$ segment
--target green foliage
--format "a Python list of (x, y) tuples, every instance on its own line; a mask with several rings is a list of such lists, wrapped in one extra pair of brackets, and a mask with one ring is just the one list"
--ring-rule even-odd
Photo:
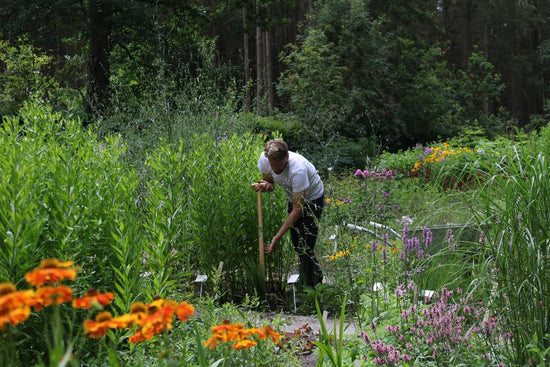
[[(0, 241), (0, 279), (20, 285), (23, 281), (23, 275), (38, 264), (42, 258), (56, 258), (74, 261), (85, 266), (77, 291), (83, 291), (91, 288), (98, 289), (116, 288), (117, 296), (116, 306), (123, 308), (133, 301), (141, 292), (139, 275), (141, 263), (138, 248), (142, 246), (139, 237), (134, 201), (139, 181), (136, 173), (126, 165), (121, 164), (124, 150), (121, 140), (115, 137), (108, 137), (101, 142), (91, 131), (82, 129), (80, 121), (66, 119), (49, 108), (36, 105), (28, 105), (14, 118), (4, 118), (0, 134), (2, 154), (0, 185), (0, 227), (2, 234)], [(24, 327), (28, 337), (21, 341), (20, 348), (37, 348), (30, 345), (42, 331), (44, 326), (37, 320)], [(25, 356), (31, 360), (37, 356)]]
[(502, 132), (502, 126), (498, 125), (499, 120), (486, 115), (489, 104), (494, 102), (500, 95), (503, 89), (499, 76), (495, 74), (493, 65), (489, 63), (481, 52), (474, 53), (470, 56), (468, 66), (465, 70), (451, 70), (443, 59), (443, 50), (437, 46), (423, 53), (421, 58), (422, 62), (418, 70), (411, 79), (407, 89), (401, 99), (402, 107), (400, 115), (404, 121), (416, 121), (407, 125), (407, 134), (411, 138), (410, 143), (434, 141), (440, 139), (448, 139), (459, 134), (464, 130), (477, 125), (484, 129), (486, 134), (492, 137)]
[[(499, 161), (509, 153), (511, 148), (509, 140), (505, 137), (489, 140), (478, 136), (481, 132), (477, 130), (471, 130), (447, 142), (439, 143), (435, 142), (425, 146), (419, 144), (404, 151), (393, 153), (386, 151), (377, 157), (374, 166), (385, 167), (395, 172), (396, 177), (403, 178), (419, 179), (424, 182), (431, 181), (437, 182), (443, 189), (456, 189), (467, 190), (475, 187), (486, 179), (489, 173), (483, 163), (489, 161)], [(517, 136), (520, 140), (528, 138)]]
[[(240, 137), (234, 135), (218, 141), (205, 135), (194, 137), (193, 149), (185, 157), (185, 179), (189, 196), (189, 210), (187, 230), (193, 240), (192, 257), (203, 272), (218, 268), (219, 264), (223, 261), (224, 283), (226, 292), (237, 298), (244, 297), (243, 292), (253, 292), (258, 266), (257, 208), (256, 195), (250, 184), (258, 179), (260, 174), (255, 165), (264, 145), (260, 136), (247, 135)], [(271, 194), (264, 195), (265, 214), (264, 221), (264, 232), (266, 236), (270, 233), (274, 233), (284, 218), (286, 209), (283, 191), (278, 190)], [(268, 262), (274, 259), (277, 268), (283, 263), (288, 264), (288, 257), (270, 256)], [(269, 273), (269, 279), (282, 284), (284, 272)], [(273, 265), (268, 265), (268, 272)]]
[(13, 214), (1, 217), (4, 236), (2, 243), (2, 279), (22, 279), (22, 274), (36, 265), (40, 257), (70, 258), (82, 262), (92, 261), (97, 267), (90, 268), (103, 274), (105, 282), (111, 280), (103, 265), (103, 260), (110, 256), (109, 244), (111, 233), (110, 226), (115, 220), (125, 202), (126, 190), (132, 190), (136, 182), (131, 172), (122, 168), (118, 162), (123, 152), (120, 142), (116, 139), (107, 139), (101, 144), (92, 133), (81, 128), (79, 122), (67, 120), (48, 109), (29, 106), (17, 117), (4, 119), (2, 130), (3, 167), (1, 196), (3, 212)]
[(322, 173), (327, 174), (329, 169), (334, 173), (339, 174), (348, 171), (357, 167), (362, 167), (370, 161), (370, 157), (376, 156), (378, 152), (379, 146), (374, 137), (348, 137), (336, 135), (329, 139), (325, 142), (320, 144), (316, 141), (303, 141), (301, 150), (308, 158)]
[(261, 116), (251, 113), (242, 113), (239, 118), (246, 129), (251, 132), (265, 135), (267, 139), (273, 138), (278, 134), (288, 145), (290, 150), (295, 150), (299, 147), (302, 147), (304, 143), (303, 139), (304, 133), (304, 128), (301, 122), (293, 118), (286, 115), (265, 116)]
[(538, 356), (525, 347), (534, 340), (538, 341), (537, 346), (538, 350), (546, 350), (549, 346), (547, 336), (549, 332), (546, 320), (550, 311), (548, 299), (550, 281), (548, 270), (548, 251), (550, 247), (549, 219), (550, 191), (547, 177), (549, 166), (548, 158), (540, 152), (533, 152), (527, 144), (518, 144), (511, 155), (507, 156), (490, 171), (494, 174), (483, 188), (479, 197), (482, 205), (477, 213), (480, 222), (488, 225), (487, 236), (488, 267), (489, 273), (485, 276), (494, 278), (496, 286), (496, 307), (509, 309), (505, 315), (513, 336), (514, 364), (524, 365)]
[(382, 85), (389, 80), (389, 68), (386, 55), (388, 47), (386, 40), (378, 31), (379, 24), (370, 19), (365, 1), (329, 1), (316, 3), (316, 10), (298, 45), (293, 45), (283, 59), (288, 68), (281, 77), (278, 85), (279, 93), (288, 99), (290, 106), (300, 117), (308, 128), (308, 132), (322, 141), (337, 131), (346, 136), (365, 136), (378, 133), (384, 117), (384, 100)]
[[(95, 127), (103, 134), (107, 135), (113, 132), (123, 134), (127, 147), (127, 154), (133, 163), (140, 166), (145, 156), (156, 149), (160, 142), (176, 145), (182, 138), (205, 134), (218, 138), (245, 131), (247, 118), (234, 113), (238, 99), (231, 83), (227, 89), (214, 88), (218, 75), (212, 65), (212, 69), (207, 68), (194, 77), (190, 75), (181, 78), (178, 84), (166, 74), (151, 75), (145, 73), (136, 76), (140, 81), (135, 85), (131, 83), (127, 85), (116, 83), (114, 87), (113, 107), (105, 118), (97, 122)], [(190, 149), (192, 139), (184, 139), (184, 150)], [(205, 58), (209, 57), (210, 48), (205, 47), (206, 51), (201, 56)]]
[(538, 147), (544, 156), (550, 156), (550, 122), (548, 122), (546, 126), (541, 129), (538, 140)]
[(144, 214), (143, 225), (147, 245), (143, 248), (145, 265), (150, 277), (146, 278), (149, 285), (146, 289), (150, 298), (157, 296), (166, 297), (170, 291), (178, 286), (177, 282), (190, 283), (192, 264), (190, 248), (192, 239), (186, 231), (188, 214), (190, 206), (187, 201), (191, 194), (185, 175), (188, 163), (183, 150), (184, 144), (180, 143), (178, 147), (170, 144), (161, 144), (157, 150), (147, 157), (144, 166), (146, 173), (142, 209)]
[(338, 330), (335, 322), (333, 332), (329, 333), (326, 328), (321, 310), (317, 298), (315, 301), (317, 316), (321, 326), (320, 341), (314, 343), (320, 350), (318, 365), (323, 365), (325, 356), (327, 356), (331, 366), (336, 367), (343, 367), (344, 356), (343, 341), (344, 332), (345, 310), (346, 298), (344, 297), (339, 316)]
[[(317, 3), (315, 12), (296, 45), (291, 45), (282, 60), (287, 66), (278, 83), (279, 93), (287, 100), (292, 112), (298, 115), (315, 139), (324, 142), (337, 133), (353, 139), (365, 137), (387, 150), (395, 151), (418, 142), (422, 143), (452, 137), (473, 124), (481, 126), (489, 136), (493, 136), (502, 130), (498, 119), (488, 116), (488, 106), (497, 100), (504, 87), (491, 65), (479, 51), (471, 55), (467, 68), (454, 70), (445, 61), (443, 46), (436, 42), (433, 46), (418, 47), (420, 36), (403, 27), (391, 32), (382, 32), (388, 24), (383, 12), (376, 19), (370, 15), (368, 1), (339, 1), (327, 0)], [(415, 15), (427, 22), (433, 21), (433, 15), (415, 9)]]
[(44, 54), (42, 54), (25, 39), (21, 39), (16, 45), (12, 45), (6, 41), (0, 41), (0, 117), (15, 114), (25, 101), (32, 99), (46, 100), (51, 99), (58, 85), (54, 78), (48, 75), (47, 71), (51, 64), (52, 58)]
[(307, 119), (306, 123), (308, 127), (315, 129), (318, 134), (322, 136), (336, 130), (342, 123), (344, 113), (342, 103), (345, 91), (343, 84), (343, 76), (344, 68), (339, 56), (333, 53), (334, 44), (328, 41), (324, 33), (318, 30), (311, 30), (306, 37), (301, 47), (293, 46), (284, 60), (289, 70), (283, 74), (278, 85), (278, 89), (283, 96), (287, 95), (291, 106), (302, 118)]

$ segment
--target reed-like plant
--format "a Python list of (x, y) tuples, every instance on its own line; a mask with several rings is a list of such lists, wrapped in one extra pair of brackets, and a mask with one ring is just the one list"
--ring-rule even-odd
[(515, 364), (524, 365), (533, 361), (543, 364), (547, 363), (539, 354), (532, 352), (533, 342), (537, 350), (546, 350), (550, 345), (549, 333), (550, 297), (550, 256), (550, 200), (549, 161), (544, 154), (531, 151), (527, 145), (515, 146), (513, 155), (505, 157), (496, 167), (485, 167), (494, 174), (484, 187), (480, 195), (481, 207), (476, 217), (487, 226), (487, 240), (486, 245), (488, 269), (486, 276), (494, 282), (495, 310), (505, 316), (513, 337), (514, 354), (512, 358)]

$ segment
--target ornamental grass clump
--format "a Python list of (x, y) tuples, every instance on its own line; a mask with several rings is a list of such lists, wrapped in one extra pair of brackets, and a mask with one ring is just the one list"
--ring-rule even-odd
[(530, 144), (513, 146), (513, 153), (494, 166), (487, 165), (486, 170), (494, 173), (483, 187), (478, 198), (480, 204), (476, 213), (478, 222), (487, 226), (484, 250), (488, 255), (484, 263), (486, 270), (485, 278), (491, 281), (495, 311), (506, 310), (502, 314), (506, 319), (513, 333), (513, 361), (515, 365), (539, 364), (544, 365), (548, 363), (548, 358), (545, 354), (550, 348), (550, 274), (548, 270), (550, 266), (550, 186), (548, 176), (550, 166), (548, 157), (541, 153), (531, 151)]

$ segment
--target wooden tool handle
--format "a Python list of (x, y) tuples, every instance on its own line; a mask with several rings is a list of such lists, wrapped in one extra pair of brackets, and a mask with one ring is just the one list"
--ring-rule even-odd
[(259, 257), (260, 265), (262, 270), (265, 269), (264, 250), (263, 227), (262, 201), (262, 193), (261, 191), (257, 191), (258, 213), (258, 228), (259, 250)]

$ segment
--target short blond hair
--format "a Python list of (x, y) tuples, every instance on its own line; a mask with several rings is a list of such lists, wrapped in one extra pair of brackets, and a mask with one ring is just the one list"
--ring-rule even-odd
[(281, 139), (276, 139), (266, 142), (264, 147), (264, 151), (267, 157), (270, 157), (276, 160), (284, 160), (288, 155), (288, 145)]

